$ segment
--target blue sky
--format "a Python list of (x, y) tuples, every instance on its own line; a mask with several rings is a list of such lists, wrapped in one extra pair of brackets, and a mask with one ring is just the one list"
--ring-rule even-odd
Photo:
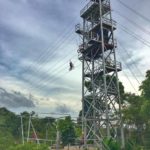
[[(14, 111), (21, 111), (27, 109), (38, 111), (53, 112), (59, 111), (68, 112), (75, 114), (81, 109), (81, 64), (78, 59), (77, 49), (81, 39), (74, 32), (74, 26), (81, 21), (79, 13), (88, 1), (84, 0), (54, 0), (56, 1), (48, 0), (0, 0), (0, 78), (0, 87), (3, 89), (0, 93), (1, 106), (5, 106)], [(125, 75), (126, 73), (137, 91), (139, 84), (131, 72), (133, 72), (138, 80), (141, 82), (146, 70), (149, 69), (150, 58), (149, 47), (143, 44), (135, 38), (122, 30), (122, 26), (124, 26), (133, 33), (139, 35), (138, 38), (144, 38), (148, 46), (149, 34), (150, 22), (143, 19), (126, 8), (117, 0), (112, 0), (112, 7), (113, 17), (118, 23), (118, 29), (115, 35), (122, 46), (118, 45), (117, 54), (119, 53), (118, 59), (124, 60), (123, 65), (124, 71), (119, 74), (120, 79), (124, 84), (127, 92), (136, 92)], [(128, 0), (125, 1), (121, 0), (126, 4), (148, 18), (150, 18), (149, 13), (149, 4), (148, 0), (132, 0), (132, 2)], [(71, 72), (68, 71), (69, 66), (68, 64), (71, 59), (76, 68)], [(17, 105), (14, 97), (19, 95), (21, 102)], [(7, 101), (9, 101), (12, 97), (12, 105), (8, 105)], [(5, 95), (6, 100), (2, 102), (2, 95)], [(123, 51), (121, 47), (127, 49), (128, 53)], [(26, 98), (27, 104), (24, 103), (25, 100), (24, 95)], [(127, 68), (128, 65), (131, 71), (130, 72)], [(129, 20), (134, 21), (131, 24)], [(125, 19), (126, 16), (129, 19)]]

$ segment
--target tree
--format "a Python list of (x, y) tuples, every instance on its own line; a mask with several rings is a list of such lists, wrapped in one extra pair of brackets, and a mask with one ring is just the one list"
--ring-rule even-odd
[(13, 145), (14, 147), (15, 142), (16, 142), (11, 133), (10, 132), (5, 129), (7, 128), (1, 128), (0, 133), (0, 150), (8, 150), (9, 147)]
[(143, 104), (141, 106), (141, 113), (146, 122), (145, 122), (147, 130), (149, 127), (150, 129), (150, 110), (149, 112), (150, 108), (150, 71), (149, 69), (146, 73), (146, 78), (142, 83), (139, 89), (140, 89), (142, 98), (143, 100)]
[(127, 134), (128, 133), (128, 138), (132, 139), (136, 139), (134, 140), (136, 144), (144, 145), (150, 145), (150, 144), (149, 140), (146, 144), (146, 139), (150, 138), (149, 134), (150, 134), (150, 96), (150, 70), (146, 72), (146, 79), (144, 80), (139, 88), (140, 92), (141, 90), (141, 94), (140, 96), (134, 95), (136, 94), (128, 93), (124, 94), (124, 100), (126, 103), (124, 104), (126, 104), (123, 110), (123, 116), (124, 122), (128, 128), (127, 127), (128, 132), (125, 133)]
[(140, 87), (141, 88), (139, 88), (142, 93), (142, 95), (145, 99), (150, 100), (150, 71), (149, 69), (146, 73), (146, 78), (142, 83)]
[(123, 110), (123, 114), (124, 114), (123, 116), (124, 120), (128, 125), (133, 124), (137, 126), (143, 122), (143, 120), (140, 112), (142, 104), (143, 104), (143, 100), (140, 96), (130, 93), (126, 93), (124, 96), (124, 101), (126, 101), (126, 105)]
[(142, 97), (131, 93), (126, 93), (124, 96), (126, 103), (126, 105), (122, 111), (123, 113), (123, 121), (126, 126), (126, 130), (128, 130), (124, 133), (126, 133), (126, 138), (131, 139), (135, 139), (133, 140), (137, 143), (142, 143), (142, 137), (144, 130), (145, 118), (144, 120), (142, 113), (141, 115), (141, 110), (144, 100)]
[(76, 136), (74, 125), (74, 123), (72, 121), (70, 116), (66, 117), (64, 120), (62, 119), (58, 121), (58, 130), (60, 131), (61, 135), (62, 142), (64, 146), (68, 145), (69, 144), (74, 144)]

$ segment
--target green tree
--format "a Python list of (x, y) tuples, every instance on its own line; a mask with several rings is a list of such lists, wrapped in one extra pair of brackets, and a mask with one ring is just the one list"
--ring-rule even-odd
[(122, 111), (123, 113), (123, 120), (126, 127), (125, 131), (126, 129), (125, 135), (126, 133), (126, 138), (129, 139), (134, 140), (132, 141), (138, 144), (142, 144), (143, 142), (143, 138), (144, 130), (145, 130), (144, 126), (146, 122), (146, 121), (143, 116), (141, 112), (143, 104), (145, 101), (142, 97), (131, 93), (126, 93), (125, 96), (126, 105)]
[[(124, 102), (123, 116), (124, 122), (127, 127), (127, 132), (125, 132), (127, 137), (137, 144), (142, 145), (149, 145), (150, 147), (150, 136), (149, 137), (150, 131), (150, 92), (150, 71), (147, 71), (146, 73), (146, 77), (139, 88), (140, 92), (141, 90), (141, 94), (140, 96), (130, 93), (128, 93), (124, 94), (124, 98), (125, 104)], [(149, 140), (148, 142), (146, 142), (148, 138)]]
[(72, 121), (70, 116), (66, 117), (64, 120), (62, 119), (58, 121), (58, 130), (60, 131), (61, 135), (62, 142), (64, 146), (68, 145), (69, 144), (74, 144), (76, 136), (74, 124)]
[(150, 71), (149, 69), (146, 73), (146, 78), (142, 83), (140, 87), (141, 88), (139, 88), (142, 93), (141, 94), (145, 99), (150, 100)]
[(13, 145), (14, 146), (17, 141), (15, 140), (10, 132), (5, 129), (7, 128), (1, 128), (0, 133), (0, 150), (8, 150), (9, 147)]

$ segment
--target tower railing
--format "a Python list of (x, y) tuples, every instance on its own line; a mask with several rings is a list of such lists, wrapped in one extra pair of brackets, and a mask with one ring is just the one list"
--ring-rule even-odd
[[(117, 22), (114, 20), (104, 17), (102, 17), (102, 20), (103, 24), (110, 26), (111, 27), (112, 25), (114, 29), (115, 28), (117, 27)], [(95, 21), (93, 25), (92, 23), (87, 29), (86, 27), (85, 32), (88, 32), (92, 30), (101, 23), (99, 21)], [(83, 33), (83, 28), (81, 24), (76, 24), (75, 28), (75, 32), (78, 33), (78, 31), (82, 31)]]
[[(121, 62), (116, 61), (118, 62), (115, 63), (115, 61), (111, 60), (108, 61), (107, 59), (106, 64), (106, 70), (108, 66), (108, 68), (111, 68), (115, 69), (115, 64), (117, 69), (118, 70), (122, 71), (120, 70), (122, 70), (122, 66)], [(100, 72), (102, 68), (100, 66), (96, 66), (98, 67), (95, 67), (95, 72), (96, 74), (99, 73), (99, 70)], [(92, 72), (87, 72), (87, 74), (90, 74)]]
[(90, 1), (80, 12), (80, 16), (82, 16), (93, 4), (97, 4), (95, 5), (99, 4), (93, 1)]
[[(117, 24), (117, 22), (111, 19), (104, 17), (102, 17), (102, 23), (109, 26), (113, 26), (113, 28), (116, 28)], [(89, 30), (93, 30), (94, 28), (100, 24), (100, 23), (101, 22), (98, 21), (94, 22), (94, 25), (90, 24), (92, 25), (89, 27)]]
[(83, 32), (83, 26), (82, 28), (81, 24), (76, 24), (75, 28), (75, 32), (79, 34), (83, 34), (84, 30)]
[[(88, 12), (88, 8), (89, 10), (92, 6), (95, 7), (93, 6), (97, 6), (100, 4), (96, 1), (98, 0), (90, 0), (90, 1), (80, 12), (80, 16), (82, 16), (87, 10)], [(102, 3), (103, 7), (108, 8), (110, 8), (110, 1), (106, 0), (102, 1)]]

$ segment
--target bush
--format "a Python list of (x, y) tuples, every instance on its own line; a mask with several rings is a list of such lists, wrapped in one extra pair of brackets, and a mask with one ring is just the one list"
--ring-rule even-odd
[(116, 141), (111, 138), (106, 138), (104, 141), (104, 142), (110, 149), (111, 150), (120, 150), (121, 148), (120, 144)]
[(142, 148), (134, 143), (134, 142), (130, 140), (129, 139), (126, 143), (125, 149), (128, 150), (142, 150)]
[(8, 148), (16, 143), (16, 142), (11, 134), (4, 129), (2, 130), (4, 131), (0, 131), (0, 150), (8, 150)]
[(33, 143), (27, 143), (24, 145), (20, 145), (14, 146), (9, 148), (8, 150), (49, 150), (48, 146), (42, 144), (38, 145)]

